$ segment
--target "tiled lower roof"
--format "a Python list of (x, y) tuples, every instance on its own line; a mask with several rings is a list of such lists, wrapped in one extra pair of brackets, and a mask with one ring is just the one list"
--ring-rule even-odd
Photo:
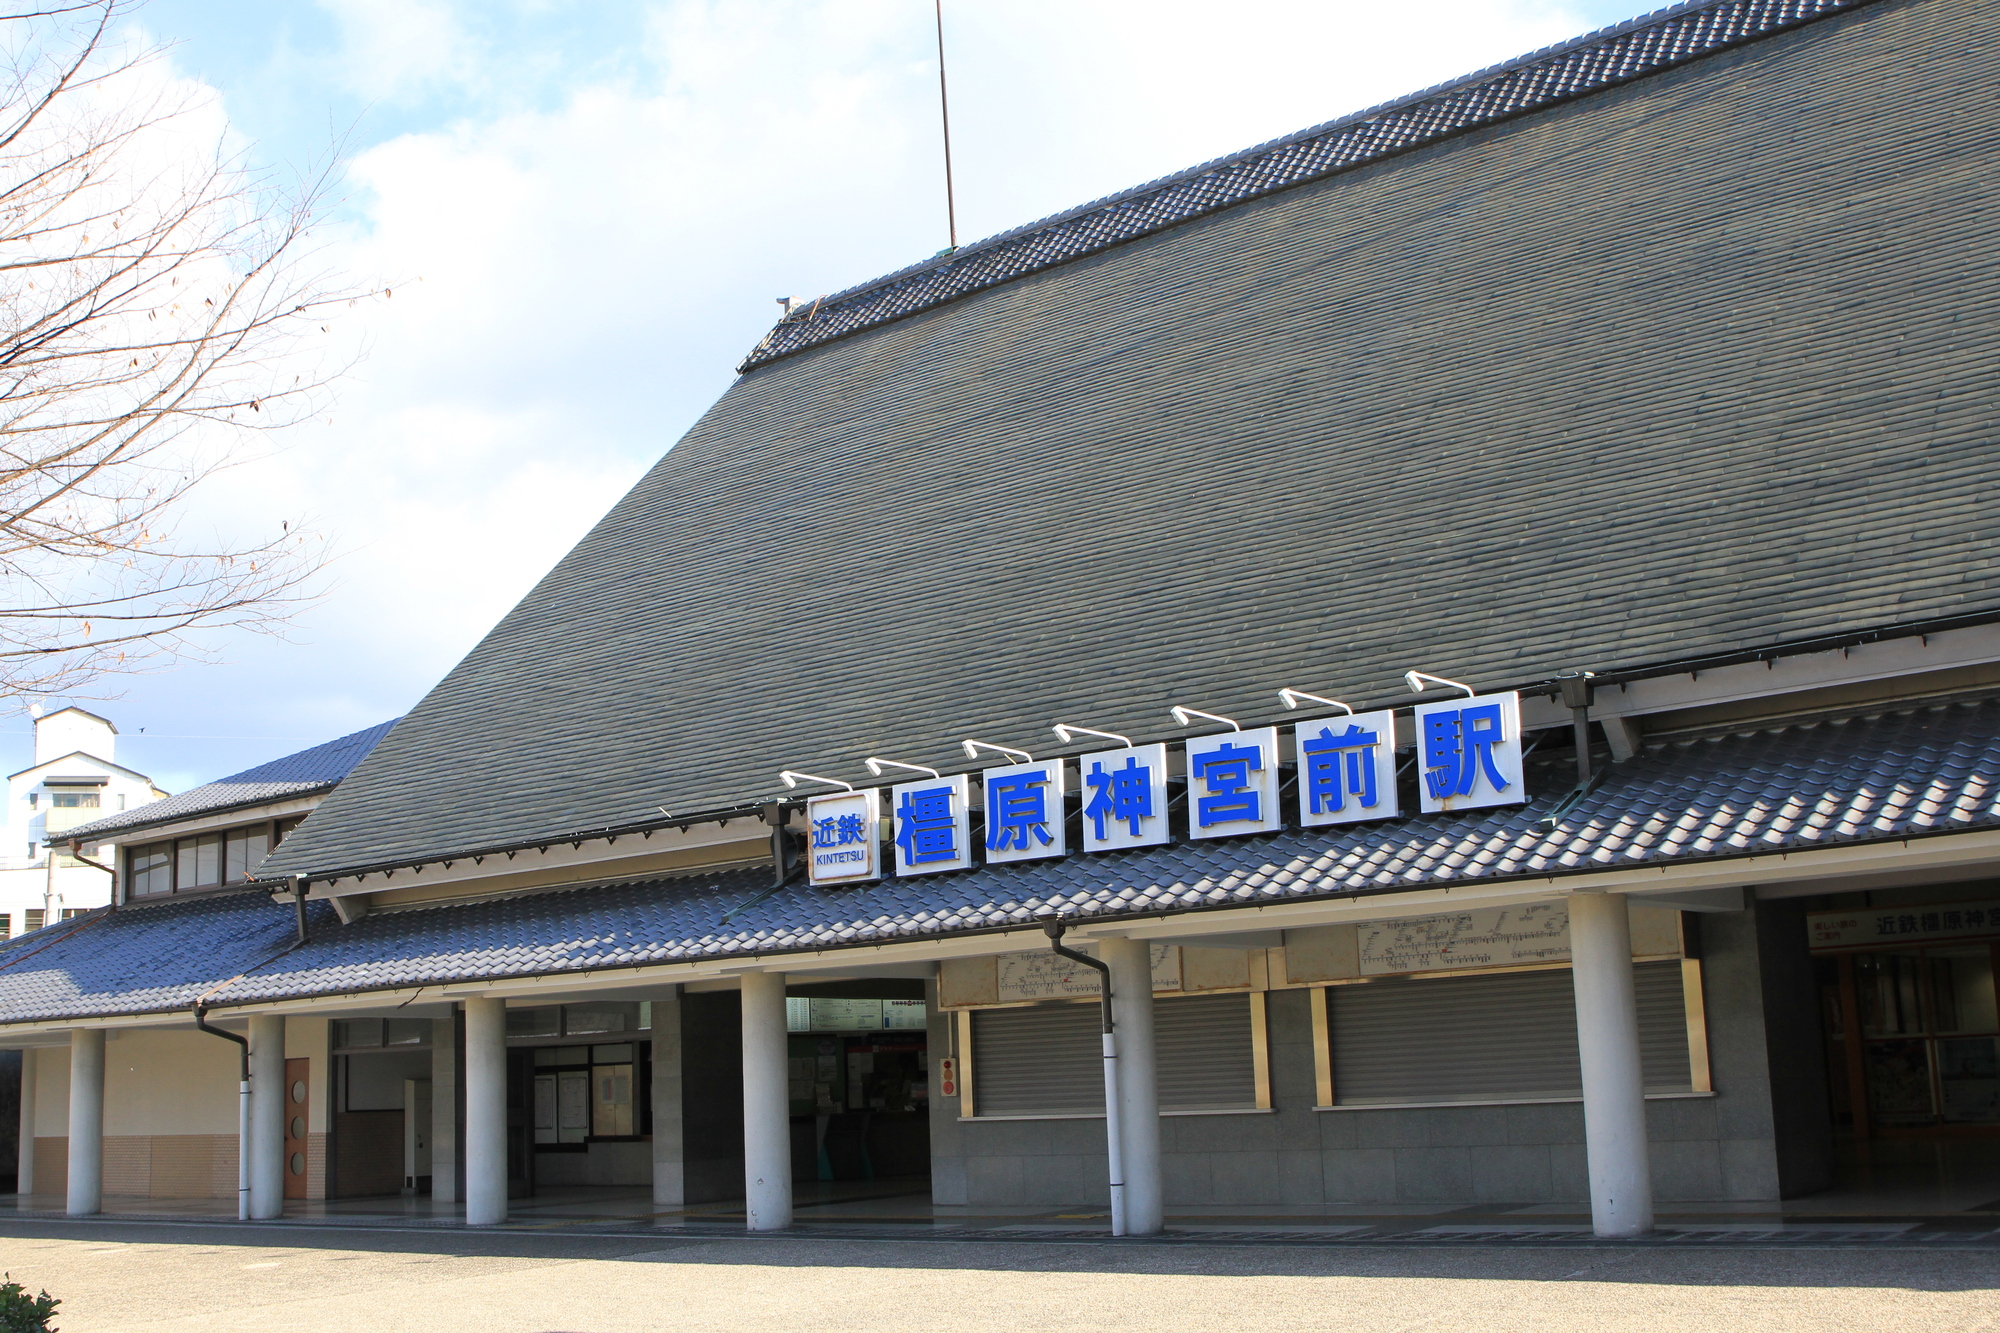
[(253, 891), (101, 913), (0, 947), (0, 1022), (184, 1010), (204, 994), (213, 1005), (394, 989), (495, 977), (546, 976), (714, 958), (820, 950), (1017, 927), (1052, 909), (1098, 918), (1394, 892), (1480, 880), (1547, 876), (2000, 827), (2000, 702), (1979, 702), (1658, 745), (1611, 769), (1598, 786), (1551, 825), (1545, 819), (1571, 790), (1564, 764), (1531, 767), (1528, 806), (1221, 842), (1209, 842), (999, 867), (828, 892), (797, 883), (770, 894), (768, 871), (738, 870), (652, 881), (600, 884), (462, 904), (376, 913), (343, 926), (326, 903), (313, 904), (310, 942), (293, 950), (293, 913)]
[(330, 790), (362, 761), (396, 723), (391, 720), (185, 791), (63, 832), (63, 839), (86, 840), (175, 822), (203, 815)]
[(1210, 162), (1014, 229), (812, 303), (775, 326), (738, 368), (745, 371), (824, 342), (881, 324), (1224, 208), (1402, 152), (1462, 131), (1607, 88), (1864, 3), (1868, 0), (1690, 0)]

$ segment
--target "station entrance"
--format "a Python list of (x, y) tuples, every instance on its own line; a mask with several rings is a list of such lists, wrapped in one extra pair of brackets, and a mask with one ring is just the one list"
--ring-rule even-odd
[(795, 1182), (848, 1186), (824, 1193), (852, 1196), (856, 1182), (876, 1182), (884, 1193), (928, 1193), (930, 1170), (930, 1070), (923, 982), (914, 980), (883, 979), (828, 982), (788, 987), (789, 1089)]
[(1819, 900), (1805, 914), (1832, 1126), (1836, 1182), (1832, 1190), (1804, 1201), (1805, 1207), (1871, 1215), (1985, 1213), (2000, 1211), (2000, 912), (2000, 882), (1885, 889)]

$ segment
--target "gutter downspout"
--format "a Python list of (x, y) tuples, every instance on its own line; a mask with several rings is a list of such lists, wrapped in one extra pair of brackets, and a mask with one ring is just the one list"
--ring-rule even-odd
[(249, 1221), (250, 1170), (251, 1094), (249, 1040), (245, 1037), (210, 1025), (206, 1020), (206, 1007), (198, 1006), (193, 1010), (194, 1024), (200, 1031), (239, 1044), (240, 1075), (239, 1080), (239, 1148), (238, 1221)]
[(100, 870), (110, 875), (112, 880), (108, 904), (109, 910), (115, 910), (119, 905), (120, 887), (116, 871), (113, 867), (80, 855), (81, 842), (72, 840), (69, 844), (69, 855), (80, 863)]
[(1122, 1139), (1117, 1055), (1110, 970), (1108, 964), (1082, 953), (1063, 947), (1061, 940), (1067, 927), (1060, 922), (1049, 922), (1045, 927), (1054, 954), (1094, 969), (1100, 976), (1102, 1028), (1102, 1054), (1105, 1084), (1106, 1126), (1112, 1234), (1119, 1237), (1127, 1234), (1123, 1178)]

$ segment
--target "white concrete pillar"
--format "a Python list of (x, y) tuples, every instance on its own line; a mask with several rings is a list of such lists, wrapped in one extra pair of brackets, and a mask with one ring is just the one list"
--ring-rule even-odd
[(1113, 1019), (1118, 1053), (1126, 1235), (1151, 1235), (1161, 1232), (1164, 1220), (1150, 947), (1146, 942), (1119, 938), (1099, 940), (1099, 958), (1110, 967), (1113, 998)]
[(744, 1104), (744, 1149), (747, 1228), (753, 1231), (783, 1230), (792, 1224), (792, 1174), (788, 1068), (788, 1031), (783, 972), (743, 974), (741, 984)]
[(508, 1208), (507, 1073), (504, 1000), (477, 997), (464, 1000), (465, 1074), (465, 1215), (468, 1225), (491, 1225), (506, 1221)]
[(248, 1144), (250, 1193), (249, 1211), (251, 1219), (268, 1220), (283, 1216), (285, 1080), (285, 1018), (281, 1015), (258, 1015), (249, 1020), (251, 1087), (251, 1124)]
[(456, 1015), (433, 1019), (431, 1071), (432, 1093), (432, 1198), (434, 1204), (458, 1203), (459, 1199), (458, 1164), (458, 1141), (459, 1071)]
[(71, 1035), (69, 1112), (68, 1125), (67, 1214), (74, 1216), (94, 1215), (102, 1209), (102, 1143), (105, 1033), (102, 1029), (73, 1029)]
[(680, 987), (670, 986), (654, 993), (651, 1002), (651, 1037), (652, 1179), (653, 1201), (658, 1205), (677, 1208), (687, 1203), (682, 1087), (681, 1012)]
[(1651, 1233), (1654, 1224), (1649, 1152), (1627, 898), (1618, 893), (1577, 893), (1569, 897), (1569, 922), (1584, 1104), (1588, 1170), (1595, 1235), (1610, 1238), (1636, 1237)]
[(30, 1048), (20, 1051), (21, 1069), (18, 1143), (17, 1192), (24, 1196), (34, 1193), (34, 1148), (36, 1129), (36, 1100), (38, 1093), (36, 1051)]

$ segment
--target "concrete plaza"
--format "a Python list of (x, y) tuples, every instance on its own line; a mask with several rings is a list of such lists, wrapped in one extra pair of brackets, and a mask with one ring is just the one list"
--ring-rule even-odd
[(1021, 1328), (1199, 1330), (1627, 1330), (1972, 1330), (2000, 1328), (2000, 1249), (1962, 1246), (1896, 1247), (1837, 1245), (1561, 1248), (1543, 1245), (1246, 1245), (908, 1241), (576, 1234), (558, 1225), (544, 1232), (338, 1226), (241, 1227), (231, 1223), (13, 1220), (0, 1221), (0, 1267), (64, 1299), (58, 1322), (65, 1333), (240, 1329), (257, 1333), (633, 1333), (713, 1327), (752, 1333), (897, 1333), (939, 1329), (1017, 1333)]

